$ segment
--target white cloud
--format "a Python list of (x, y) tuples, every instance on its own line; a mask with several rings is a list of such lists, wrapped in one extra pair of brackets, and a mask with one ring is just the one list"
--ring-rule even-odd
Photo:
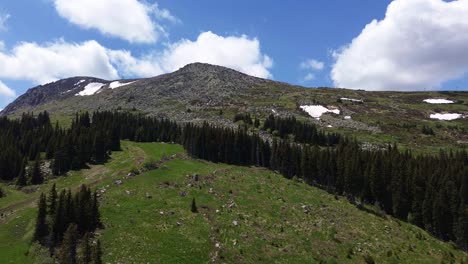
[(310, 59), (305, 61), (300, 64), (300, 68), (306, 70), (313, 70), (318, 71), (323, 70), (324, 66), (324, 63), (320, 61), (314, 59)]
[(42, 45), (28, 42), (19, 43), (11, 52), (4, 51), (0, 51), (0, 78), (15, 79), (19, 80), (23, 79), (32, 81), (40, 84), (66, 77), (82, 75), (93, 76), (110, 79), (118, 78), (118, 73), (111, 63), (108, 54), (108, 50), (95, 41), (87, 41), (79, 44), (66, 42), (62, 40), (53, 42)]
[(6, 31), (7, 29), (6, 23), (9, 18), (10, 18), (10, 14), (0, 14), (0, 31)]
[(272, 76), (269, 70), (272, 66), (273, 62), (271, 58), (261, 53), (260, 44), (256, 38), (251, 39), (244, 35), (238, 37), (234, 36), (222, 37), (209, 31), (200, 34), (196, 41), (182, 40), (169, 46), (160, 56), (158, 60), (164, 72), (170, 72), (178, 69), (190, 63), (199, 62), (225, 66), (257, 77), (266, 78), (271, 78)]
[(108, 35), (121, 38), (132, 43), (153, 43), (157, 41), (160, 36), (165, 34), (164, 28), (152, 19), (152, 15), (161, 20), (177, 21), (178, 19), (171, 14), (167, 9), (159, 9), (157, 4), (150, 5), (146, 2), (135, 0), (54, 0), (55, 6), (58, 14), (72, 23), (87, 29), (97, 29), (102, 33)]
[(257, 77), (271, 77), (269, 70), (272, 66), (272, 61), (268, 56), (261, 53), (259, 41), (245, 36), (235, 37), (236, 36), (222, 37), (208, 31), (199, 35), (197, 41), (183, 40), (170, 45), (163, 52), (154, 52), (145, 56), (137, 57), (132, 55), (130, 51), (109, 49), (93, 40), (80, 43), (71, 43), (60, 40), (44, 44), (26, 42), (20, 43), (11, 50), (0, 50), (0, 78), (19, 80), (29, 80), (37, 84), (41, 84), (72, 76), (93, 76), (109, 80), (122, 78), (139, 77), (148, 77), (174, 71), (190, 63), (197, 62), (202, 62), (226, 66)]
[(169, 21), (173, 23), (181, 23), (181, 20), (178, 18), (172, 15), (169, 10), (165, 9), (160, 9), (157, 3), (155, 3), (152, 7), (153, 14), (155, 15), (157, 19), (161, 20), (165, 20)]
[(336, 60), (331, 73), (331, 77), (336, 86), (357, 89), (380, 90), (416, 90), (437, 88), (443, 82), (461, 77), (468, 72), (468, 33), (468, 19), (468, 0), (461, 0), (448, 2), (441, 0), (395, 0), (389, 5), (384, 19), (380, 21), (375, 20), (368, 24), (359, 35), (351, 43), (333, 54)]
[(0, 97), (4, 97), (3, 96), (10, 98), (13, 97), (17, 96), (16, 95), (15, 91), (10, 88), (1, 81), (0, 82)]
[(309, 73), (304, 77), (304, 81), (310, 81), (315, 79), (315, 75), (311, 73)]

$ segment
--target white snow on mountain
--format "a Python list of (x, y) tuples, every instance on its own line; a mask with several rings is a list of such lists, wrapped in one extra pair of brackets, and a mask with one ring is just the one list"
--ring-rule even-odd
[(337, 114), (340, 114), (340, 110), (338, 109), (329, 109), (323, 106), (319, 105), (303, 105), (305, 106), (300, 106), (301, 109), (306, 112), (312, 117), (318, 119), (325, 113), (329, 112)]
[(462, 114), (454, 113), (441, 114), (437, 113), (438, 114), (431, 114), (430, 117), (431, 119), (435, 119), (447, 121), (454, 120), (461, 118), (462, 118)]
[(444, 99), (427, 99), (423, 100), (424, 102), (432, 104), (453, 104), (454, 102), (450, 100)]
[(77, 82), (74, 86), (76, 86), (86, 81), (87, 80), (81, 80)]
[(363, 102), (363, 100), (356, 99), (346, 98), (340, 98), (341, 100), (346, 101), (359, 102)]
[(109, 86), (110, 89), (113, 89), (124, 86), (134, 83), (135, 81), (130, 82), (126, 83), (123, 83), (119, 81), (115, 81), (109, 84)]
[(80, 93), (75, 94), (75, 96), (87, 96), (95, 94), (103, 85), (106, 85), (102, 83), (93, 82), (88, 84), (83, 88), (85, 89), (79, 92)]

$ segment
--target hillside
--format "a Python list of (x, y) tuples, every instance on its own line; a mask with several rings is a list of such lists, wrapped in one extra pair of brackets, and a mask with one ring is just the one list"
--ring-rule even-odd
[[(19, 191), (11, 186), (3, 186), (8, 195), (6, 200), (0, 199), (1, 212), (5, 215), (1, 218), (0, 241), (0, 263), (32, 263), (35, 257), (36, 261), (48, 259), (44, 255), (29, 249), (34, 223), (35, 199), (40, 193), (48, 190), (54, 182), (58, 188), (75, 188), (84, 182), (101, 192), (101, 211), (104, 228), (97, 232), (104, 249), (103, 263), (253, 263), (364, 263), (373, 260), (377, 263), (462, 263), (468, 256), (451, 245), (437, 240), (419, 228), (380, 213), (374, 207), (367, 207), (361, 210), (350, 204), (345, 197), (332, 195), (301, 182), (288, 180), (280, 175), (261, 168), (231, 166), (187, 158), (181, 146), (172, 144), (122, 142), (122, 151), (114, 153), (108, 164), (92, 166), (88, 169), (50, 180), (46, 185), (28, 187), (25, 191)], [(144, 162), (152, 159), (160, 160), (160, 168), (132, 177), (126, 177), (130, 168), (143, 166)], [(190, 206), (192, 198), (196, 199), (199, 213), (191, 213)], [(198, 174), (198, 181), (193, 175)]]
[[(48, 110), (56, 120), (65, 122), (78, 110), (115, 110), (140, 112), (148, 115), (165, 117), (182, 122), (199, 122), (205, 120), (225, 126), (233, 126), (233, 118), (236, 113), (246, 112), (262, 119), (273, 113), (283, 116), (294, 116), (306, 122), (318, 124), (326, 130), (351, 135), (363, 142), (378, 145), (397, 143), (412, 149), (420, 149), (426, 152), (437, 152), (439, 148), (465, 148), (468, 144), (468, 92), (370, 92), (355, 90), (323, 88), (311, 89), (252, 77), (227, 68), (206, 64), (197, 63), (187, 65), (176, 72), (146, 79), (109, 81), (86, 77), (74, 77), (30, 89), (2, 111), (0, 115), (19, 116), (24, 112)], [(305, 105), (318, 105), (331, 109), (339, 110), (339, 114), (325, 113), (318, 119), (312, 117), (299, 108)], [(459, 118), (451, 121), (435, 119), (429, 116), (438, 114), (443, 118), (448, 114), (459, 114)], [(446, 104), (423, 102), (427, 99), (445, 99), (454, 103)]]

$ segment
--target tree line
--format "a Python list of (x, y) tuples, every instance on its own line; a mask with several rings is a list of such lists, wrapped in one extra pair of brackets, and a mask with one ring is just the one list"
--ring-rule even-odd
[(262, 130), (269, 131), (283, 139), (287, 139), (289, 138), (294, 141), (300, 143), (304, 143), (313, 145), (328, 146), (337, 145), (341, 138), (341, 135), (337, 133), (327, 133), (318, 129), (316, 125), (308, 123), (298, 121), (294, 116), (288, 117), (279, 117), (272, 114), (263, 122)]
[[(309, 184), (321, 187), (332, 193), (348, 196), (352, 200), (358, 199), (363, 202), (377, 205), (385, 212), (399, 218), (410, 222), (423, 228), (442, 239), (455, 241), (461, 248), (468, 250), (468, 155), (466, 151), (442, 151), (437, 155), (416, 155), (408, 151), (399, 151), (396, 145), (378, 150), (364, 149), (354, 140), (338, 135), (323, 134), (312, 125), (303, 124), (292, 118), (288, 119), (269, 117), (264, 123), (264, 128), (280, 133), (271, 140), (260, 137), (258, 133), (249, 131), (243, 127), (238, 129), (224, 128), (205, 123), (200, 125), (175, 123), (170, 120), (118, 112), (94, 112), (91, 119), (87, 113), (78, 114), (69, 129), (51, 128), (50, 122), (29, 117), (16, 121), (0, 118), (0, 130), (5, 129), (1, 123), (11, 123), (8, 127), (20, 127), (32, 123), (33, 128), (46, 134), (36, 133), (38, 147), (21, 149), (26, 144), (19, 144), (17, 148), (1, 139), (0, 144), (6, 144), (12, 152), (18, 152), (20, 166), (24, 154), (31, 159), (31, 149), (45, 150), (52, 149), (50, 154), (45, 155), (54, 158), (53, 167), (65, 168), (59, 172), (74, 168), (73, 163), (83, 166), (88, 162), (98, 162), (106, 159), (109, 151), (120, 149), (119, 140), (124, 139), (142, 142), (174, 142), (182, 144), (192, 157), (229, 164), (262, 166), (279, 172), (287, 178), (299, 177)], [(28, 140), (28, 136), (17, 136), (25, 132), (19, 129), (17, 133), (10, 132), (10, 137), (20, 137), (16, 141)], [(67, 159), (60, 159), (60, 151), (66, 154)], [(1, 163), (3, 171), (9, 163)], [(5, 170), (12, 171), (12, 167)]]
[[(42, 159), (53, 161), (50, 168), (53, 175), (58, 176), (65, 175), (68, 171), (86, 168), (87, 164), (101, 164), (108, 160), (110, 152), (120, 150), (120, 140), (125, 139), (140, 142), (162, 141), (169, 142), (175, 141), (180, 137), (181, 127), (166, 119), (159, 119), (136, 115), (122, 113), (104, 112), (95, 112), (90, 117), (89, 112), (77, 113), (69, 128), (62, 128), (57, 123), (53, 127), (48, 112), (43, 112), (36, 116), (30, 113), (23, 114), (21, 118), (14, 120), (4, 117), (0, 117), (0, 149), (0, 180), (9, 181), (16, 179), (18, 186), (24, 186), (28, 184), (41, 184), (44, 180), (44, 176), (40, 168)], [(45, 153), (44, 157), (40, 157), (40, 153)]]

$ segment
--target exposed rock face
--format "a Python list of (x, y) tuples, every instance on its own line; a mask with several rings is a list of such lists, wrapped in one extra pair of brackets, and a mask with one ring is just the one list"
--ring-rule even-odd
[(107, 81), (92, 77), (73, 77), (42, 85), (37, 86), (30, 89), (24, 94), (19, 97), (2, 111), (1, 115), (7, 115), (21, 109), (33, 110), (35, 107), (57, 100), (64, 100), (75, 95), (77, 93), (81, 91), (90, 83), (97, 82), (105, 84), (109, 82)]
[[(69, 113), (79, 110), (107, 110), (119, 108), (136, 109), (155, 115), (161, 113), (166, 114), (176, 106), (183, 108), (206, 106), (219, 106), (238, 102), (240, 97), (251, 96), (252, 88), (275, 82), (250, 76), (225, 67), (199, 63), (192, 63), (173, 73), (166, 74), (151, 78), (135, 80), (130, 84), (113, 89), (109, 88), (110, 81), (87, 77), (77, 77), (65, 79), (52, 83), (32, 88), (4, 109), (1, 115), (17, 114), (35, 109), (44, 110), (38, 106), (47, 106), (42, 108), (52, 111)], [(86, 85), (93, 82), (97, 82), (105, 84), (96, 94), (85, 96), (75, 96), (78, 92), (83, 91)], [(123, 80), (127, 83), (131, 80)]]

